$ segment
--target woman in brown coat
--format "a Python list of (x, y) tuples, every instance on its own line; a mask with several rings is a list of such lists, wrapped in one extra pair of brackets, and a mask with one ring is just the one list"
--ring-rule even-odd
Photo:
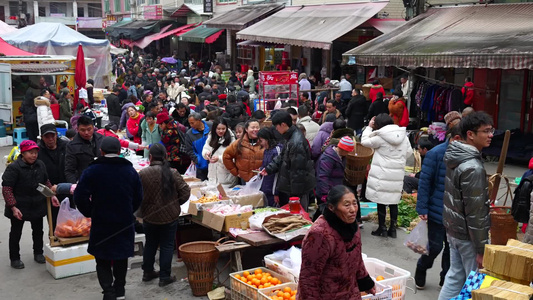
[(264, 151), (258, 142), (258, 138), (257, 134), (260, 129), (259, 121), (251, 119), (247, 121), (244, 129), (245, 133), (240, 139), (232, 143), (225, 151), (223, 155), (223, 162), (226, 168), (235, 176), (237, 176), (247, 183), (252, 177), (257, 174), (252, 171), (257, 170), (261, 167), (263, 159), (263, 153)]
[[(176, 232), (178, 223), (178, 219), (181, 212), (180, 205), (184, 204), (189, 198), (190, 194), (190, 189), (176, 169), (170, 168), (168, 161), (166, 160), (167, 154), (165, 147), (160, 142), (152, 145), (149, 152), (150, 166), (140, 171), (139, 174), (143, 188), (143, 200), (140, 208), (143, 219), (143, 225), (145, 233), (145, 248), (143, 254), (143, 281), (148, 281), (160, 277), (159, 286), (165, 286), (176, 281), (176, 277), (171, 275), (171, 266)], [(154, 271), (154, 265), (155, 257), (158, 247), (160, 248), (160, 272)]]

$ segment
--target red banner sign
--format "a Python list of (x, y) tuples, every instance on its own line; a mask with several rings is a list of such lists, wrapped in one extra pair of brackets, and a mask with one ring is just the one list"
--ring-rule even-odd
[(298, 74), (295, 72), (270, 72), (266, 71), (268, 72), (260, 72), (260, 81), (261, 81), (266, 85), (289, 84), (298, 84)]

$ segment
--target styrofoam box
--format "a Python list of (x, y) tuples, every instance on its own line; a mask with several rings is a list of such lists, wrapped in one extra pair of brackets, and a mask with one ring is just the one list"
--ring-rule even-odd
[(8, 141), (7, 137), (0, 137), (0, 147), (8, 146), (9, 144), (8, 145)]
[(96, 271), (96, 265), (95, 258), (87, 252), (88, 243), (76, 245), (69, 247), (52, 247), (48, 244), (45, 245), (44, 254), (46, 261), (46, 270), (56, 279), (88, 273)]
[(13, 137), (9, 135), (7, 137), (6, 135), (7, 141), (7, 146), (12, 146), (13, 144)]
[(265, 266), (269, 269), (278, 273), (290, 279), (293, 283), (298, 283), (299, 275), (299, 271), (301, 270), (294, 271), (287, 267), (282, 264), (283, 263), (274, 259), (273, 260), (273, 255), (266, 255), (264, 258)]

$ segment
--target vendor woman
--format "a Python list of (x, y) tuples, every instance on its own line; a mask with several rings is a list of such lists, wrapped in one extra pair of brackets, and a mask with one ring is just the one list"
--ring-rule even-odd
[[(46, 198), (36, 189), (40, 184), (44, 184), (50, 188), (52, 187), (48, 178), (45, 165), (42, 161), (37, 160), (39, 148), (35, 142), (30, 140), (26, 140), (20, 143), (20, 154), (16, 161), (8, 165), (2, 177), (2, 193), (5, 200), (5, 216), (11, 220), (11, 229), (9, 235), (9, 254), (11, 262), (11, 267), (17, 269), (24, 269), (24, 264), (20, 258), (20, 241), (25, 220), (31, 223), (33, 244), (34, 259), (37, 263), (44, 264), (46, 259), (43, 255), (43, 218), (46, 214)], [(59, 207), (59, 201), (54, 195), (51, 200), (55, 207)]]
[(297, 298), (301, 300), (322, 299), (337, 299), (354, 300), (361, 299), (361, 290), (375, 295), (374, 282), (366, 270), (361, 253), (361, 237), (356, 219), (358, 207), (354, 193), (348, 188), (342, 185), (337, 185), (329, 191), (327, 198), (327, 207), (322, 215), (314, 223), (303, 241), (302, 248), (302, 261)]

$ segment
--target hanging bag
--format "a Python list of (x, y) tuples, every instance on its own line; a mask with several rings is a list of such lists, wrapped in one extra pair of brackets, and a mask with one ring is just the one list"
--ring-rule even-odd
[(69, 198), (65, 198), (61, 203), (57, 218), (57, 225), (53, 234), (57, 237), (68, 238), (72, 237), (85, 236), (89, 236), (90, 232), (91, 224), (91, 219), (85, 217), (76, 209), (71, 208)]
[(197, 168), (195, 164), (193, 163), (192, 162), (186, 171), (184, 175), (189, 177), (193, 177), (196, 178)]
[(240, 195), (246, 195), (257, 194), (260, 190), (263, 181), (263, 177), (259, 175), (256, 175), (250, 179), (246, 184), (239, 194)]
[(406, 239), (404, 243), (405, 246), (412, 250), (416, 253), (424, 255), (429, 255), (428, 238), (428, 234), (427, 221), (421, 220), (417, 226), (413, 230)]

